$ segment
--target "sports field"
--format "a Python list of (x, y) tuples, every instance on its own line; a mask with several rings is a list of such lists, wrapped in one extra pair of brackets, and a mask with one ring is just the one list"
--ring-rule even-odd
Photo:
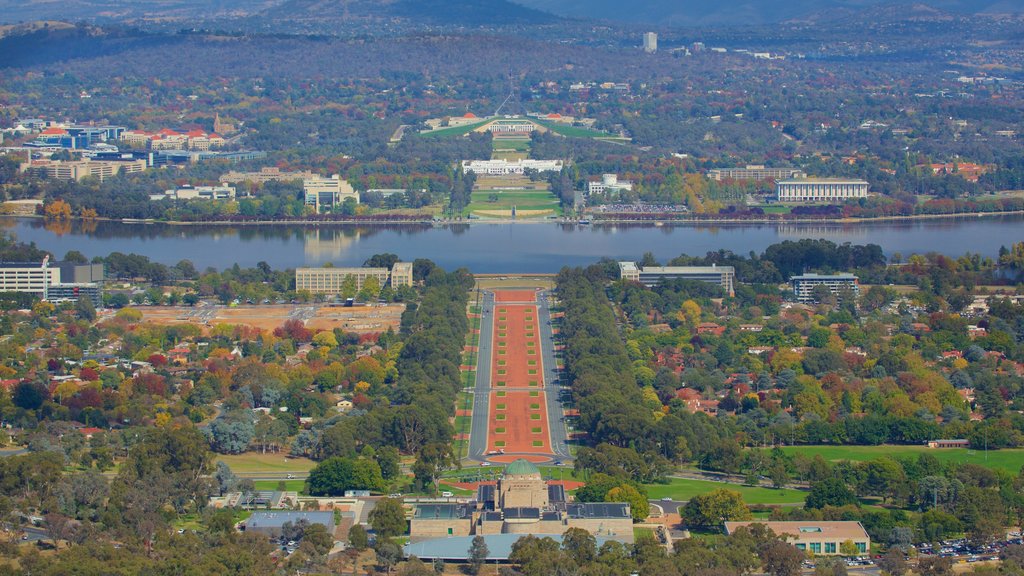
[(934, 449), (923, 446), (905, 446), (883, 445), (881, 446), (786, 446), (781, 449), (790, 454), (802, 454), (809, 457), (820, 455), (827, 461), (866, 461), (886, 456), (915, 458), (920, 454), (930, 454), (942, 462), (971, 463), (995, 469), (1001, 469), (1016, 473), (1024, 466), (1024, 449), (1009, 449), (984, 451), (954, 448), (944, 449)]
[(536, 292), (531, 290), (495, 291), (493, 336), (494, 348), (491, 365), (491, 389), (489, 401), (488, 453), (504, 451), (504, 455), (490, 457), (495, 462), (510, 461), (519, 457), (546, 462), (552, 455), (545, 397), (536, 299)]
[(690, 479), (672, 478), (668, 484), (647, 484), (648, 497), (652, 500), (659, 500), (668, 496), (677, 501), (686, 501), (697, 495), (720, 489), (726, 489), (739, 492), (747, 504), (797, 504), (802, 505), (806, 497), (806, 493), (801, 491), (789, 489), (776, 489)]

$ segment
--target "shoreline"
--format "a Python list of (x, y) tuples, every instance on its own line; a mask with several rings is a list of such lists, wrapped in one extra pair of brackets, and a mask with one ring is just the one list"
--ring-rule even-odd
[[(241, 221), (220, 220), (210, 221), (181, 221), (126, 218), (122, 219), (101, 217), (86, 219), (72, 216), (71, 221), (113, 222), (126, 224), (186, 226), (273, 226), (277, 225), (314, 227), (363, 225), (372, 226), (427, 226), (442, 227), (454, 225), (543, 224), (594, 226), (629, 224), (641, 224), (659, 226), (674, 226), (697, 227), (704, 225), (739, 224), (818, 224), (851, 225), (906, 221), (981, 218), (1024, 215), (1024, 210), (992, 212), (973, 212), (942, 214), (923, 214), (900, 216), (883, 216), (863, 218), (797, 218), (775, 217), (743, 218), (714, 218), (655, 219), (633, 218), (546, 219), (542, 218), (520, 220), (516, 219), (482, 218), (455, 220), (414, 219), (410, 220), (375, 219), (359, 220), (336, 220), (318, 221), (298, 219), (290, 220), (263, 220)], [(3, 217), (45, 219), (43, 215), (29, 215), (7, 214)], [(585, 224), (579, 220), (588, 220)]]

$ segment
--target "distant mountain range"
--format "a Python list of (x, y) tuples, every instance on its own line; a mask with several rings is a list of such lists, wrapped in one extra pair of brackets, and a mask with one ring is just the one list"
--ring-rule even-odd
[(382, 20), (401, 20), (436, 25), (466, 25), (470, 26), (498, 24), (542, 23), (557, 19), (550, 14), (505, 0), (287, 0), (264, 13), (268, 16), (292, 20), (315, 19), (363, 21)]
[[(894, 7), (893, 15), (904, 16), (903, 7), (916, 6), (919, 10), (923, 5), (918, 2), (893, 2), (889, 0), (736, 0), (732, 1), (712, 0), (642, 0), (630, 2), (619, 0), (515, 0), (520, 4), (561, 16), (667, 26), (718, 25), (757, 25), (791, 21), (819, 21), (844, 18), (883, 5)], [(926, 5), (940, 13), (955, 15), (992, 14), (1024, 14), (1024, 0), (929, 0)]]
[(227, 17), (267, 17), (272, 19), (369, 22), (382, 21), (462, 26), (543, 23), (562, 17), (600, 20), (657, 26), (686, 26), (759, 25), (783, 22), (815, 22), (872, 16), (894, 19), (949, 19), (978, 14), (999, 15), (1024, 13), (1024, 0), (927, 0), (927, 4), (912, 1), (865, 0), (636, 0), (629, 2), (619, 0), (0, 0), (0, 24), (44, 20), (136, 21), (141, 20), (184, 21), (202, 25), (203, 20)]
[(499, 24), (542, 23), (558, 19), (550, 14), (506, 0), (0, 0), (0, 23), (13, 23), (43, 20), (135, 21), (142, 20), (163, 20), (190, 21), (200, 25), (204, 19), (230, 17), (266, 17), (275, 19), (331, 21), (339, 20), (366, 21), (402, 21), (435, 25), (444, 24), (457, 26)]

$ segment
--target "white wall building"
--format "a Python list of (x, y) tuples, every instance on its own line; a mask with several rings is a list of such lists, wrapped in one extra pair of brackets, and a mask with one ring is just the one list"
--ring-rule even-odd
[(524, 174), (526, 170), (535, 170), (539, 172), (555, 171), (560, 172), (563, 167), (563, 160), (541, 160), (524, 159), (515, 161), (499, 160), (466, 160), (462, 162), (462, 169), (464, 174), (472, 173), (480, 175), (499, 175)]
[(630, 181), (619, 181), (617, 174), (603, 174), (601, 180), (588, 182), (588, 187), (587, 191), (589, 195), (608, 193), (620, 193), (626, 191), (632, 191), (634, 184)]
[(826, 202), (838, 203), (850, 199), (867, 197), (869, 185), (867, 181), (858, 179), (820, 178), (806, 178), (781, 180), (776, 183), (776, 197), (779, 202)]
[(236, 198), (236, 189), (231, 186), (221, 185), (223, 186), (200, 186), (196, 187), (188, 186), (165, 190), (163, 194), (150, 194), (150, 200), (228, 200)]
[(328, 178), (322, 177), (303, 179), (303, 185), (305, 204), (314, 207), (316, 211), (320, 213), (321, 207), (331, 207), (340, 205), (348, 198), (353, 198), (357, 204), (360, 200), (359, 195), (347, 181), (336, 174)]
[(646, 32), (643, 37), (643, 46), (644, 52), (651, 54), (656, 52), (658, 47), (658, 37), (657, 33), (653, 32)]

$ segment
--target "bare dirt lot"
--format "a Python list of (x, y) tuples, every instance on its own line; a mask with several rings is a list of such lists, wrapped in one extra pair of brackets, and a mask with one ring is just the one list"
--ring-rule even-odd
[(185, 307), (139, 307), (144, 321), (167, 325), (178, 324), (197, 324), (205, 328), (219, 324), (242, 324), (269, 331), (283, 325), (287, 320), (296, 319), (303, 321), (308, 328), (314, 330), (329, 330), (340, 328), (348, 332), (361, 333), (385, 332), (389, 329), (398, 330), (402, 313), (405, 308), (404, 304), (345, 307), (295, 304), (297, 305), (261, 305), (229, 307), (225, 306)]

